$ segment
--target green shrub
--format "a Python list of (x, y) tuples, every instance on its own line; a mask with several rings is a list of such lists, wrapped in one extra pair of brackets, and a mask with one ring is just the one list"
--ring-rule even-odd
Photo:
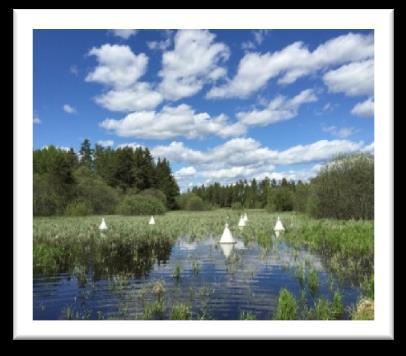
[(282, 211), (293, 211), (293, 206), (294, 196), (292, 191), (288, 187), (284, 186), (279, 186), (274, 188), (269, 192), (267, 201), (267, 205), (266, 207), (269, 212)]
[(234, 202), (233, 204), (232, 202), (231, 208), (234, 210), (242, 210), (243, 208), (242, 204), (240, 203), (242, 202)]
[(277, 320), (294, 320), (296, 319), (297, 305), (295, 297), (286, 289), (284, 288), (280, 291), (279, 295), (277, 308), (275, 318)]
[(49, 180), (47, 174), (42, 175), (34, 173), (33, 178), (33, 212), (34, 216), (48, 216), (56, 214), (59, 208), (60, 204), (60, 199), (54, 190), (50, 186)]
[(149, 188), (151, 189), (146, 189), (139, 192), (139, 195), (148, 197), (152, 197), (160, 201), (165, 205), (163, 206), (167, 206), (167, 198), (165, 194), (160, 190), (159, 189)]
[(89, 202), (85, 201), (81, 201), (80, 200), (69, 203), (65, 211), (65, 215), (72, 216), (84, 216), (93, 214), (93, 210), (92, 207)]
[(123, 189), (122, 192), (125, 195), (135, 195), (140, 193), (140, 190), (136, 187), (130, 187), (132, 188), (128, 188), (124, 191)]
[(318, 175), (311, 181), (310, 208), (310, 213), (314, 216), (318, 218), (355, 219), (373, 219), (374, 215), (374, 158), (371, 154), (361, 153), (363, 154), (343, 155), (339, 156), (323, 168)]
[(176, 198), (176, 205), (182, 210), (186, 210), (186, 206), (189, 198), (197, 195), (194, 194), (192, 193), (184, 193), (180, 195)]
[(117, 207), (117, 212), (122, 215), (160, 215), (165, 213), (166, 209), (163, 203), (155, 198), (138, 195), (130, 195), (124, 197)]
[(95, 214), (109, 214), (113, 213), (119, 200), (119, 196), (116, 190), (105, 183), (102, 178), (96, 175), (83, 165), (74, 172), (74, 176), (77, 182), (76, 192), (81, 201), (86, 201), (89, 205)]
[(210, 210), (212, 208), (210, 204), (207, 202), (203, 201), (200, 197), (193, 193), (185, 193), (176, 198), (176, 202), (179, 208), (183, 210), (198, 211)]
[(186, 210), (195, 211), (201, 211), (206, 210), (206, 208), (205, 204), (201, 198), (197, 196), (193, 196), (189, 198), (186, 204)]

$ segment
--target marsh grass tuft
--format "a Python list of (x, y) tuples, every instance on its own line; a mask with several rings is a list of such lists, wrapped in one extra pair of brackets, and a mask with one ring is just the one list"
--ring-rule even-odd
[(156, 301), (151, 303), (147, 303), (144, 307), (144, 309), (142, 319), (145, 320), (152, 320), (163, 319), (164, 315), (165, 306), (163, 301)]
[(338, 320), (342, 318), (344, 314), (344, 307), (342, 299), (342, 294), (338, 291), (337, 290), (334, 294), (333, 298), (332, 307), (331, 305), (333, 319)]
[(242, 311), (240, 314), (240, 320), (255, 320), (257, 319), (255, 314), (251, 313), (252, 312)]
[(163, 282), (159, 281), (157, 281), (153, 284), (152, 291), (159, 301), (161, 300), (166, 290), (164, 286)]
[(351, 319), (354, 320), (374, 320), (374, 301), (370, 299), (364, 298), (362, 298), (358, 303), (356, 307), (351, 311)]
[(305, 286), (305, 282), (306, 278), (305, 267), (303, 263), (296, 268), (295, 275), (299, 283), (301, 289), (303, 289)]
[(318, 299), (315, 305), (315, 319), (320, 320), (331, 320), (330, 305), (329, 301), (321, 298), (322, 299)]
[(308, 281), (308, 285), (310, 292), (313, 296), (317, 294), (319, 287), (319, 278), (318, 273), (315, 269), (311, 269), (308, 274), (307, 281)]
[(180, 303), (172, 306), (170, 317), (171, 320), (188, 320), (192, 319), (192, 315), (191, 308), (185, 304)]
[(274, 319), (279, 320), (296, 320), (297, 316), (296, 314), (297, 310), (297, 303), (295, 298), (287, 289), (283, 288), (280, 292), (279, 294), (278, 303)]
[(181, 276), (181, 265), (178, 263), (177, 263), (174, 270), (172, 275), (174, 279), (175, 278), (178, 282)]

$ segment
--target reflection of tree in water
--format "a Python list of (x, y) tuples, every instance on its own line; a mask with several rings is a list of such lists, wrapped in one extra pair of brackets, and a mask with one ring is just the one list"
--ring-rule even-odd
[(136, 277), (140, 277), (144, 276), (150, 272), (156, 260), (159, 263), (168, 261), (171, 251), (172, 245), (169, 240), (159, 240), (154, 242), (144, 241), (133, 241), (118, 242), (111, 246), (104, 246), (101, 250), (101, 259), (94, 261), (94, 278), (98, 279), (120, 273), (131, 274)]
[(71, 275), (79, 276), (83, 277), (90, 274), (95, 281), (117, 274), (130, 274), (136, 277), (140, 277), (144, 276), (150, 272), (155, 262), (164, 263), (169, 260), (172, 247), (172, 242), (168, 239), (141, 240), (121, 239), (118, 238), (101, 241), (87, 241), (80, 244), (66, 241), (63, 245), (57, 246), (50, 244), (42, 246), (43, 251), (39, 251), (37, 260), (41, 263), (34, 264), (34, 275), (42, 274), (67, 273)]

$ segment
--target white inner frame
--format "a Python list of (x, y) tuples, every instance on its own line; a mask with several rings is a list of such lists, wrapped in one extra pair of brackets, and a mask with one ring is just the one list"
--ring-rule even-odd
[[(292, 338), (393, 338), (393, 148), (393, 10), (14, 10), (14, 243), (14, 339), (43, 338), (90, 338), (94, 339), (179, 338), (267, 338), (271, 339)], [(32, 209), (33, 83), (33, 29), (112, 29), (117, 28), (162, 29), (198, 28), (203, 29), (256, 29), (374, 29), (375, 51), (375, 218), (375, 321), (33, 321), (32, 223), (33, 215)]]

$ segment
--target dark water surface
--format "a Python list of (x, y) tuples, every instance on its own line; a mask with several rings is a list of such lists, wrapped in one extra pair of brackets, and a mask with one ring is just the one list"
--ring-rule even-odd
[[(306, 303), (312, 307), (317, 298), (324, 297), (330, 300), (337, 289), (341, 292), (345, 307), (355, 304), (359, 295), (359, 290), (347, 283), (339, 282), (326, 272), (319, 257), (302, 250), (294, 250), (278, 239), (270, 247), (261, 247), (255, 243), (245, 244), (241, 241), (234, 245), (220, 245), (217, 240), (209, 238), (201, 241), (191, 241), (186, 238), (180, 238), (171, 246), (166, 246), (164, 252), (156, 251), (144, 254), (149, 258), (145, 263), (137, 263), (137, 269), (123, 269), (109, 273), (99, 273), (90, 259), (88, 266), (81, 272), (79, 266), (72, 271), (48, 275), (34, 273), (33, 288), (33, 316), (37, 320), (76, 319), (142, 319), (145, 306), (156, 301), (158, 296), (153, 291), (154, 284), (159, 281), (165, 290), (162, 297), (165, 307), (161, 318), (168, 319), (172, 305), (182, 303), (191, 307), (192, 319), (238, 320), (242, 312), (249, 312), (255, 315), (256, 319), (272, 319), (276, 308), (280, 288), (286, 288), (299, 299), (301, 290), (296, 271), (298, 265), (304, 265), (317, 270), (320, 286), (316, 294), (306, 293)], [(174, 277), (174, 272), (178, 268), (179, 278)], [(124, 260), (131, 264), (129, 258)]]

